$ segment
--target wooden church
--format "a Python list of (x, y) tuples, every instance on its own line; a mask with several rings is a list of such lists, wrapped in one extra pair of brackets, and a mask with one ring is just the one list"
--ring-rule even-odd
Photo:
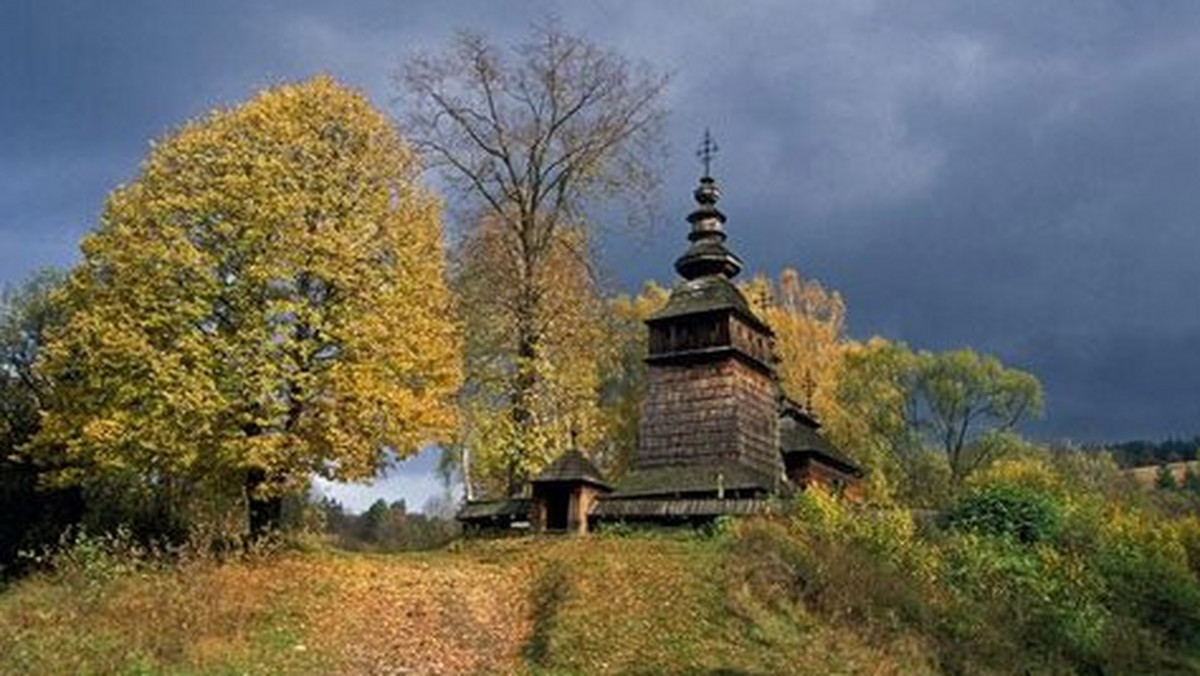
[(785, 496), (816, 484), (854, 498), (864, 471), (837, 451), (822, 435), (817, 420), (781, 394), (776, 371), (773, 331), (753, 313), (746, 299), (733, 281), (744, 265), (726, 246), (725, 215), (716, 207), (721, 194), (707, 167), (694, 194), (697, 206), (687, 219), (691, 226), (688, 249), (674, 264), (682, 280), (673, 288), (666, 306), (648, 320), (647, 388), (642, 406), (637, 446), (629, 471), (613, 484), (577, 449), (570, 450), (531, 480), (526, 498), (466, 503), (458, 517), (467, 529), (526, 527), (536, 532), (584, 532), (602, 522), (635, 522), (667, 524), (698, 524), (725, 515), (745, 515), (767, 510), (771, 496)]

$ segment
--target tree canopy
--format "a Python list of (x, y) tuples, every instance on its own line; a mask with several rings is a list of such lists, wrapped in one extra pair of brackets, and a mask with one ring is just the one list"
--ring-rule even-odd
[(908, 490), (923, 490), (914, 484), (916, 471), (925, 477), (936, 468), (927, 454), (934, 448), (941, 455), (950, 479), (956, 482), (1022, 444), (1015, 434), (1020, 424), (1042, 412), (1042, 387), (1034, 376), (1018, 369), (1006, 366), (994, 357), (966, 349), (942, 352), (913, 351), (906, 344), (875, 338), (866, 343), (850, 345), (838, 376), (837, 397), (846, 415), (836, 418), (841, 441), (862, 444), (876, 450), (878, 461), (893, 467), (893, 472), (908, 473)]
[(994, 455), (998, 435), (1012, 431), (1025, 419), (1040, 415), (1042, 411), (1042, 389), (1037, 379), (1029, 373), (1005, 366), (993, 356), (981, 354), (969, 348), (935, 354), (921, 352), (918, 356), (919, 373), (914, 394), (917, 399), (915, 410), (921, 418), (920, 423), (930, 436), (947, 455), (954, 477), (960, 479), (987, 461)]
[(63, 314), (51, 297), (62, 282), (63, 274), (53, 270), (42, 270), (19, 286), (7, 289), (0, 298), (0, 513), (6, 515), (0, 521), (0, 576), (25, 564), (20, 553), (56, 540), (62, 529), (78, 518), (80, 503), (77, 491), (70, 489), (49, 491), (38, 485), (47, 468), (36, 465), (29, 454), (27, 446), (40, 427), (41, 413), (49, 397), (49, 384), (36, 366), (48, 333), (63, 321)]
[(447, 437), (456, 423), (452, 398), (460, 382), (459, 341), (446, 285), (439, 202), (419, 184), (418, 160), (385, 117), (361, 96), (325, 76), (265, 91), (244, 105), (212, 113), (154, 145), (137, 179), (111, 193), (98, 228), (83, 242), (83, 260), (60, 295), (70, 319), (50, 337), (41, 366), (53, 385), (53, 400), (36, 443), (41, 459), (67, 464), (62, 481), (112, 474), (154, 485), (173, 480), (237, 482), (243, 476), (253, 494), (274, 494), (315, 474), (343, 480), (371, 477), (389, 450), (404, 457), (428, 442)]
[(781, 391), (816, 416), (833, 443), (869, 470), (869, 479), (875, 499), (890, 497), (918, 503), (940, 502), (949, 496), (952, 482), (958, 482), (977, 469), (1023, 445), (1014, 433), (1021, 422), (1041, 413), (1043, 390), (1034, 376), (1005, 365), (992, 356), (965, 349), (943, 352), (915, 351), (904, 344), (877, 337), (861, 343), (845, 335), (846, 306), (840, 294), (787, 268), (775, 282), (761, 275), (742, 286), (755, 311), (773, 328)]

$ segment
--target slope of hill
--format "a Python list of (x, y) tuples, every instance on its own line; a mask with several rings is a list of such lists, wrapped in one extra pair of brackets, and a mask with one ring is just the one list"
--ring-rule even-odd
[(912, 645), (871, 646), (854, 634), (814, 620), (797, 636), (792, 627), (775, 626), (730, 604), (730, 584), (718, 545), (699, 539), (588, 538), (467, 543), (456, 550), (425, 554), (371, 555), (322, 552), (289, 555), (256, 562), (198, 565), (97, 576), (29, 579), (0, 594), (0, 674), (198, 674), (713, 673), (790, 673), (796, 668), (839, 673), (919, 673), (926, 670)]
[(353, 554), (325, 549), (253, 557), (222, 564), (206, 559), (151, 563), (108, 539), (83, 537), (58, 552), (54, 572), (29, 577), (0, 593), (0, 674), (1043, 674), (1200, 674), (1200, 519), (1189, 496), (1175, 494), (1170, 510), (1157, 507), (1158, 492), (1120, 489), (1125, 501), (1079, 491), (1087, 476), (1055, 473), (1038, 461), (1016, 461), (989, 469), (989, 483), (970, 490), (936, 521), (917, 521), (907, 509), (858, 506), (817, 491), (804, 492), (771, 516), (717, 522), (711, 532), (614, 532), (586, 537), (459, 541), (439, 552), (387, 555)]

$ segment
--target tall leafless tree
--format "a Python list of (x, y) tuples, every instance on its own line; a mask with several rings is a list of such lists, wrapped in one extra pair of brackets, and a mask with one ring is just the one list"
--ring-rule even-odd
[[(407, 136), (463, 202), (476, 223), (500, 223), (508, 249), (506, 278), (511, 280), (516, 350), (510, 397), (512, 422), (518, 430), (535, 424), (528, 403), (539, 378), (537, 367), (544, 333), (538, 322), (543, 310), (545, 268), (555, 259), (554, 248), (588, 240), (561, 236), (565, 229), (586, 227), (593, 210), (615, 200), (632, 209), (646, 206), (658, 185), (664, 116), (663, 95), (668, 79), (644, 63), (635, 63), (549, 21), (534, 27), (527, 39), (509, 50), (499, 49), (478, 33), (460, 32), (446, 51), (415, 55), (395, 77), (403, 107), (401, 122)], [(522, 480), (515, 466), (509, 477), (510, 490)], [(582, 248), (574, 252), (581, 264), (587, 264), (588, 252)]]

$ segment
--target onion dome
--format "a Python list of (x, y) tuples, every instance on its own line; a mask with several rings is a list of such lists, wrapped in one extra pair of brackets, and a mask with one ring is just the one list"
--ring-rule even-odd
[(693, 192), (698, 206), (687, 218), (692, 227), (688, 237), (691, 243), (687, 250), (675, 263), (675, 268), (680, 275), (689, 280), (712, 275), (719, 275), (731, 280), (742, 270), (742, 261), (725, 246), (726, 234), (722, 229), (727, 217), (715, 206), (721, 194), (714, 180), (707, 175), (700, 179), (700, 186)]
[(718, 275), (728, 279), (735, 277), (742, 270), (742, 261), (725, 247), (726, 235), (723, 228), (726, 218), (716, 205), (720, 198), (720, 191), (710, 174), (711, 160), (718, 148), (707, 130), (697, 155), (702, 159), (705, 171), (699, 185), (693, 193), (697, 206), (687, 218), (692, 227), (688, 237), (691, 244), (685, 253), (674, 264), (679, 274), (689, 281), (707, 276)]

